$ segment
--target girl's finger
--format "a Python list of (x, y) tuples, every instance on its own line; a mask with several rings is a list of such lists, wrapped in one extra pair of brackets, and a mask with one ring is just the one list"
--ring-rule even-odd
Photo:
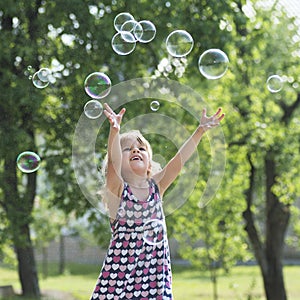
[(218, 116), (221, 112), (222, 110), (223, 109), (219, 107), (215, 114), (212, 116), (214, 117)]
[(219, 122), (225, 117), (225, 113), (223, 113), (218, 119)]
[(107, 111), (112, 114), (113, 113), (114, 113), (110, 106), (106, 103), (104, 103), (104, 106)]
[(126, 111), (125, 107), (124, 109), (123, 107), (119, 113), (119, 116), (122, 117)]
[(104, 112), (105, 116), (108, 118), (112, 117), (111, 116), (111, 113), (105, 109)]
[(103, 111), (105, 115), (106, 116), (108, 117), (108, 113), (109, 114), (107, 110), (106, 109)]

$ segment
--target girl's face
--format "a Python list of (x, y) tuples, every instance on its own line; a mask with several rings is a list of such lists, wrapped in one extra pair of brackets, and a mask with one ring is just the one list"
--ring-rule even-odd
[(133, 137), (128, 137), (121, 143), (122, 155), (122, 175), (126, 173), (127, 174), (131, 172), (135, 173), (135, 174), (146, 178), (150, 170), (150, 156), (147, 147), (139, 138)]

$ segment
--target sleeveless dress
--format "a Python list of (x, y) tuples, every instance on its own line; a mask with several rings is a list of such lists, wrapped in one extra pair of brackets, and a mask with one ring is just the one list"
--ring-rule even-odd
[(166, 230), (165, 220), (158, 188), (154, 180), (149, 180), (149, 195), (147, 200), (143, 201), (137, 199), (133, 194), (129, 185), (125, 183), (119, 208), (115, 221), (111, 224), (112, 236), (110, 243), (96, 286), (90, 300), (101, 299), (99, 300), (108, 299), (119, 300), (123, 299), (142, 300), (172, 300), (172, 278), (169, 249)]

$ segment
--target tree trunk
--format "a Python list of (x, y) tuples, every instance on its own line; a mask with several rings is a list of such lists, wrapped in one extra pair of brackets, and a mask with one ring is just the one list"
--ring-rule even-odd
[(218, 300), (218, 295), (217, 280), (217, 270), (212, 270), (211, 273), (211, 280), (213, 284), (213, 300)]
[(35, 193), (36, 183), (36, 174), (28, 174), (27, 177), (26, 192), (21, 196), (18, 191), (18, 180), (16, 172), (16, 166), (15, 159), (7, 159), (4, 166), (5, 170), (5, 174), (2, 187), (4, 192), (5, 198), (4, 208), (10, 223), (10, 229), (18, 262), (18, 269), (19, 277), (22, 289), (22, 294), (31, 298), (32, 299), (40, 299), (40, 293), (36, 268), (32, 243), (30, 236), (30, 229), (31, 215)]
[(256, 227), (254, 219), (255, 217), (251, 208), (253, 204), (253, 198), (255, 186), (254, 185), (256, 170), (249, 156), (248, 159), (251, 167), (249, 181), (250, 179), (249, 188), (246, 192), (247, 207), (243, 214), (246, 224), (245, 228), (254, 251), (255, 257), (260, 268), (263, 279), (265, 292), (267, 300), (286, 300), (287, 298), (284, 282), (282, 261), (282, 257), (284, 245), (284, 237), (288, 226), (290, 214), (289, 206), (281, 203), (277, 197), (273, 194), (272, 189), (276, 180), (276, 174), (275, 161), (271, 153), (267, 153), (265, 161), (266, 189), (266, 218), (265, 224), (266, 232), (265, 245), (261, 240)]
[(267, 299), (278, 300), (286, 300), (287, 298), (284, 282), (282, 261), (282, 257), (284, 245), (284, 238), (288, 226), (290, 215), (290, 210), (288, 205), (281, 203), (277, 197), (273, 194), (272, 189), (276, 180), (276, 175), (275, 162), (270, 153), (267, 154), (265, 162), (266, 173), (266, 246), (265, 251), (267, 264), (268, 268), (263, 277), (265, 290)]
[(65, 238), (63, 234), (63, 233), (60, 234), (59, 251), (59, 273), (60, 275), (64, 273), (65, 271)]
[(45, 280), (48, 276), (48, 247), (44, 246), (42, 248), (42, 269), (43, 277)]
[(17, 246), (15, 249), (18, 261), (18, 271), (22, 289), (23, 296), (30, 297), (33, 299), (40, 299), (40, 293), (38, 279), (37, 271), (34, 257), (34, 253), (30, 237), (29, 231), (29, 227), (27, 224), (23, 229), (23, 237), (26, 242), (25, 246)]

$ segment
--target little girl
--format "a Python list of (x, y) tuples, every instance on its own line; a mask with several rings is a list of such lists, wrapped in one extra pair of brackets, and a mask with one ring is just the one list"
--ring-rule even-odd
[(143, 137), (139, 131), (132, 131), (120, 135), (120, 127), (125, 107), (117, 114), (110, 108), (108, 104), (104, 104), (104, 113), (110, 123), (108, 142), (106, 176), (106, 183), (104, 196), (109, 208), (112, 233), (111, 242), (91, 299), (110, 299), (119, 300), (123, 299), (146, 300), (172, 300), (172, 279), (169, 248), (167, 238), (165, 220), (162, 205), (162, 198), (164, 193), (177, 176), (185, 163), (195, 150), (205, 131), (218, 125), (225, 115), (221, 113), (221, 108), (211, 117), (207, 117), (205, 108), (202, 113), (201, 121), (198, 127), (163, 169), (154, 170), (157, 165), (152, 161), (152, 150), (148, 141)]

